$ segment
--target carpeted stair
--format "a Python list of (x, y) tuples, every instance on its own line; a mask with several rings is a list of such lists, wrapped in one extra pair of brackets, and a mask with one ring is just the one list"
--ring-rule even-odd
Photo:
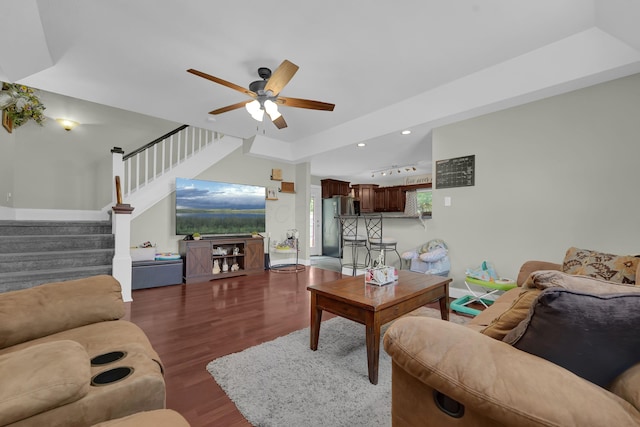
[(114, 238), (110, 221), (0, 221), (0, 292), (28, 288), (44, 283), (68, 280), (100, 274), (111, 274), (114, 251)]

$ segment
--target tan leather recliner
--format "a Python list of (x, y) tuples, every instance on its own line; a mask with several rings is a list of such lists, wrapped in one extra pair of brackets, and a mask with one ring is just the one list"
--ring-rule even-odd
[[(506, 292), (491, 306), (465, 326), (427, 317), (411, 317), (399, 319), (389, 328), (384, 337), (384, 348), (392, 356), (392, 426), (562, 426), (640, 426), (640, 364), (631, 367), (621, 375), (606, 389), (594, 384), (551, 362), (520, 350), (504, 342), (478, 332), (509, 307), (522, 290), (518, 287)], [(537, 261), (525, 263), (518, 278), (518, 286), (522, 285), (530, 272), (540, 270), (560, 270), (561, 265)]]

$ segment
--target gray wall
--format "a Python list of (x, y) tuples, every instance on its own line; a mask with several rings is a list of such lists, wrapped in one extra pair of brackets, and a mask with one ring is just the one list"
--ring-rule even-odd
[[(638, 162), (640, 158), (640, 74), (574, 92), (435, 129), (433, 133), (433, 161), (472, 154), (476, 156), (476, 185), (472, 187), (434, 190), (433, 218), (429, 223), (429, 237), (442, 237), (449, 245), (455, 285), (461, 286), (465, 269), (479, 265), (482, 260), (491, 260), (502, 276), (515, 278), (521, 264), (528, 259), (536, 259), (561, 262), (568, 247), (573, 246), (622, 254), (640, 254), (640, 222), (637, 217), (640, 207), (637, 186), (640, 181)], [(444, 207), (445, 196), (452, 197), (452, 206)]]

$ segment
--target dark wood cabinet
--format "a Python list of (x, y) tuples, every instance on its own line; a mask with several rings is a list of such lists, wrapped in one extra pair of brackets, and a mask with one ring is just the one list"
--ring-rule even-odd
[(405, 192), (403, 191), (403, 187), (388, 187), (386, 194), (386, 206), (388, 212), (400, 212), (404, 211), (405, 201)]
[(179, 241), (179, 250), (183, 260), (183, 264), (184, 272), (183, 277), (186, 283), (209, 280), (212, 273), (213, 263), (212, 256), (211, 242), (202, 240), (198, 241)]
[(402, 186), (395, 186), (391, 187), (387, 187), (377, 188), (375, 191), (375, 212), (400, 212), (404, 210), (405, 203), (404, 198), (405, 193)]
[(264, 269), (264, 246), (262, 238), (252, 238), (245, 241), (245, 269), (249, 268), (250, 272), (256, 272), (260, 271)]
[(386, 210), (386, 192), (385, 188), (376, 188), (374, 191), (374, 211), (377, 212), (385, 212)]
[(350, 183), (343, 181), (331, 179), (322, 179), (321, 184), (322, 198), (330, 198), (334, 196), (348, 196), (350, 191)]
[(358, 184), (351, 186), (354, 190), (354, 198), (360, 202), (360, 213), (371, 213), (375, 211), (375, 189), (379, 187), (378, 185), (374, 184)]
[[(179, 250), (184, 262), (184, 282), (188, 284), (228, 277), (261, 273), (264, 269), (264, 248), (263, 239), (249, 236), (244, 237), (231, 237), (209, 238), (201, 240), (180, 240), (179, 245)], [(222, 271), (216, 274), (213, 273), (213, 266), (216, 259), (221, 269), (226, 260), (228, 271)], [(233, 272), (231, 268), (233, 264), (238, 264), (238, 270)]]

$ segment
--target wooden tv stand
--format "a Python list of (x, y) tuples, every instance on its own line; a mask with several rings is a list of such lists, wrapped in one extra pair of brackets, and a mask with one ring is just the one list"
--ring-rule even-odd
[[(186, 284), (194, 283), (236, 276), (261, 273), (264, 269), (264, 245), (262, 237), (248, 236), (229, 236), (204, 238), (200, 240), (179, 240), (179, 252), (184, 261), (183, 277)], [(225, 258), (229, 268), (228, 272), (213, 273), (214, 260), (218, 260), (221, 269)], [(231, 271), (232, 264), (237, 262), (240, 267), (238, 271)], [(218, 248), (226, 249), (226, 254), (219, 254)], [(238, 254), (234, 255), (234, 248), (238, 248)]]

